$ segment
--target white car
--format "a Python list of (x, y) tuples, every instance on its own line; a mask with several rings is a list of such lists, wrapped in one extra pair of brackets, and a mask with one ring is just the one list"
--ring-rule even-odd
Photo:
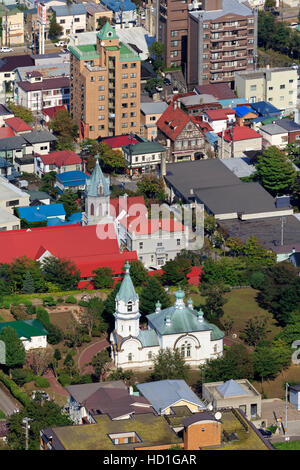
[(13, 49), (8, 47), (2, 47), (0, 50), (1, 53), (13, 52)]
[(55, 43), (55, 47), (62, 47), (66, 45), (67, 44), (63, 41), (57, 41), (59, 42)]

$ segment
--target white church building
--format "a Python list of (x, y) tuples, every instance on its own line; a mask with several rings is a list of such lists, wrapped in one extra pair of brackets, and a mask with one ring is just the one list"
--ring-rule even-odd
[(176, 301), (173, 306), (161, 310), (161, 303), (157, 301), (155, 312), (146, 316), (148, 323), (148, 329), (144, 330), (140, 329), (139, 297), (134, 288), (130, 275), (130, 264), (126, 263), (126, 271), (119, 291), (116, 297), (115, 328), (110, 337), (111, 347), (111, 356), (116, 367), (129, 368), (148, 367), (153, 365), (153, 359), (158, 353), (160, 349), (179, 349), (186, 362), (193, 367), (202, 364), (207, 360), (223, 356), (223, 341), (224, 333), (215, 325), (207, 322), (203, 317), (202, 311), (196, 311), (190, 298), (185, 305), (184, 299), (185, 295), (180, 288), (175, 294)]

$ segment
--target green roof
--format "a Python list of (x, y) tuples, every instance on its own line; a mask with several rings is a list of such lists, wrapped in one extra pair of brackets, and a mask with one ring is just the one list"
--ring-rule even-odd
[(119, 42), (120, 50), (120, 62), (125, 62), (129, 60), (132, 60), (137, 61), (142, 59), (139, 57), (130, 49), (124, 44), (121, 42)]
[(159, 344), (157, 336), (155, 331), (153, 330), (140, 330), (139, 334), (137, 338), (141, 341), (143, 347), (150, 347), (159, 346)]
[(135, 301), (139, 298), (136, 292), (132, 281), (130, 275), (129, 271), (130, 269), (130, 264), (126, 261), (125, 267), (126, 271), (119, 291), (117, 294), (116, 299), (118, 301), (122, 301), (127, 304), (130, 301)]
[(102, 29), (101, 29), (97, 35), (97, 36), (100, 40), (119, 39), (119, 38), (116, 33), (115, 29), (111, 26), (109, 22), (106, 22)]
[[(153, 414), (148, 413), (136, 415), (130, 419), (112, 421), (107, 415), (100, 415), (97, 419), (97, 424), (93, 424), (77, 426), (68, 426), (52, 428), (51, 432), (53, 431), (66, 450), (131, 450), (140, 447), (159, 445), (173, 445), (182, 443), (182, 439), (177, 436), (175, 432), (171, 429), (163, 416), (156, 416)], [(115, 445), (108, 434), (122, 433), (135, 432), (141, 441), (140, 443), (132, 443)]]
[(47, 330), (43, 326), (40, 321), (36, 319), (31, 319), (33, 320), (16, 321), (0, 323), (0, 334), (2, 329), (6, 327), (10, 327), (14, 329), (20, 338), (22, 337), (29, 338), (37, 336), (44, 336), (48, 334)]
[[(156, 142), (146, 141), (148, 142), (139, 142), (131, 146), (130, 145), (126, 145), (122, 147), (123, 151), (128, 154), (136, 155), (152, 153), (159, 152), (164, 152), (167, 150), (163, 146)], [(131, 149), (129, 148), (132, 147)]]
[(97, 59), (99, 56), (97, 52), (97, 48), (96, 44), (87, 44), (89, 45), (71, 46), (68, 48), (70, 52), (74, 54), (79, 60), (90, 60)]
[(146, 316), (148, 321), (160, 335), (175, 334), (202, 331), (211, 331), (211, 340), (217, 340), (223, 338), (224, 334), (216, 325), (210, 323), (203, 319), (203, 314), (190, 307), (186, 307), (183, 300), (184, 296), (184, 292), (180, 289), (175, 294), (176, 300), (173, 306), (162, 310), (157, 313), (153, 313)]

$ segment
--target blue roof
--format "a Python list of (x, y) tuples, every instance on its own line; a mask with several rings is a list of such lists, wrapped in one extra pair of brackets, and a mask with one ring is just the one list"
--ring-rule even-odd
[[(255, 113), (254, 112), (252, 108), (248, 106), (243, 105), (241, 106), (237, 106), (233, 108), (233, 109), (238, 117), (242, 117), (246, 115), (251, 112), (251, 113)], [(256, 112), (255, 114), (257, 114)]]
[[(121, 0), (100, 0), (100, 3), (106, 6), (108, 6), (106, 7), (114, 12), (118, 12), (121, 11)], [(123, 11), (136, 10), (138, 6), (129, 0), (123, 0)]]
[(184, 400), (197, 405), (202, 409), (206, 407), (199, 398), (191, 389), (184, 380), (162, 380), (160, 381), (151, 382), (136, 385), (141, 394), (148, 400), (156, 411), (160, 413), (169, 407), (175, 404), (179, 401)]
[(271, 104), (271, 103), (263, 101), (259, 101), (261, 102), (251, 103), (251, 108), (261, 116), (271, 116), (280, 115), (281, 113), (282, 112)]
[(35, 222), (46, 221), (50, 217), (65, 216), (65, 211), (64, 207), (62, 203), (53, 204), (34, 206), (18, 207), (18, 211), (20, 218), (26, 219), (29, 222)]
[(47, 226), (52, 226), (71, 225), (76, 224), (82, 220), (82, 213), (80, 212), (72, 214), (71, 215), (69, 218), (69, 221), (58, 219), (60, 218), (55, 217), (48, 219)]
[(233, 108), (233, 107), (238, 105), (247, 104), (247, 100), (244, 98), (232, 98), (234, 99), (229, 99), (219, 100), (219, 104), (221, 104), (222, 108)]
[(247, 393), (240, 384), (239, 384), (235, 381), (231, 379), (225, 382), (221, 385), (215, 388), (222, 394), (223, 397), (238, 396), (243, 395), (247, 395)]
[(56, 179), (65, 186), (73, 186), (86, 185), (86, 180), (90, 177), (83, 172), (79, 171), (69, 171), (67, 172), (61, 173), (56, 176)]
[(212, 132), (209, 132), (209, 131), (205, 133), (205, 137), (208, 142), (212, 145), (213, 145), (217, 142), (218, 138), (217, 134)]

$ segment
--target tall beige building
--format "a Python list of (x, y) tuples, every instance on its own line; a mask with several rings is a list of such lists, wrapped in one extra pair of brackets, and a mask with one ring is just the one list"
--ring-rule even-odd
[(69, 47), (70, 53), (70, 73), (71, 77), (70, 100), (70, 111), (74, 120), (79, 127), (79, 135), (81, 139), (113, 136), (131, 132), (140, 134), (140, 79), (141, 60), (133, 49), (121, 42), (115, 31), (108, 22), (96, 36), (96, 37), (96, 44), (92, 44)]

